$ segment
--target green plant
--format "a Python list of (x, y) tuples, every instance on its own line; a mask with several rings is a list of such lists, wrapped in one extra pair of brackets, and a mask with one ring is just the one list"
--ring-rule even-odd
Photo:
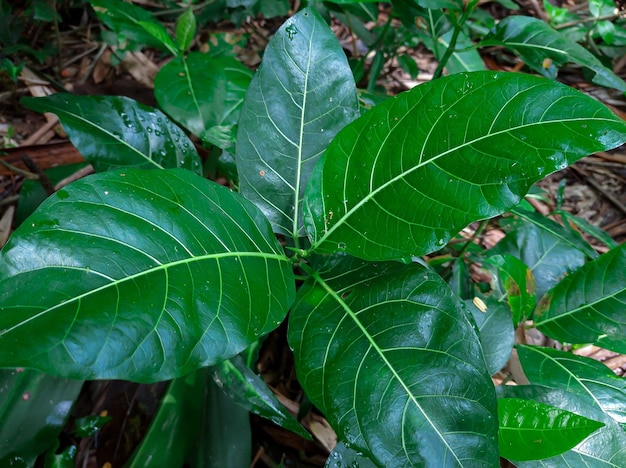
[[(307, 396), (325, 415), (343, 442), (329, 457), (329, 467), (349, 460), (385, 466), (496, 466), (499, 454), (523, 466), (528, 459), (552, 457), (552, 463), (624, 463), (625, 382), (596, 362), (540, 346), (518, 346), (520, 360), (531, 385), (495, 388), (490, 376), (505, 364), (512, 349), (514, 328), (531, 318), (543, 334), (567, 343), (590, 343), (626, 353), (621, 305), (626, 294), (626, 250), (622, 245), (599, 257), (577, 233), (527, 209), (522, 200), (534, 182), (594, 152), (614, 148), (626, 142), (626, 125), (601, 104), (560, 83), (528, 75), (482, 71), (456, 74), (421, 85), (361, 114), (352, 73), (337, 39), (315, 10), (307, 7), (288, 20), (273, 38), (254, 77), (235, 61), (182, 53), (159, 72), (154, 89), (163, 111), (206, 143), (234, 152), (240, 194), (202, 178), (200, 159), (189, 139), (164, 113), (124, 98), (59, 95), (23, 101), (30, 109), (57, 114), (75, 145), (99, 172), (58, 191), (18, 228), (0, 255), (0, 365), (32, 367), (51, 374), (78, 379), (125, 379), (146, 383), (175, 378), (169, 391), (178, 411), (189, 411), (175, 395), (186, 386), (202, 392), (206, 382), (205, 366), (213, 366), (214, 380), (245, 407), (299, 433), (306, 434), (239, 355), (287, 318), (298, 378)], [(470, 223), (493, 218), (511, 211), (505, 240), (484, 253), (456, 235)], [(469, 284), (468, 260), (478, 261), (493, 274), (488, 294)], [(589, 69), (619, 85), (601, 64), (586, 62)], [(426, 264), (422, 256), (441, 250), (443, 261)], [(495, 32), (493, 41), (507, 42)]]

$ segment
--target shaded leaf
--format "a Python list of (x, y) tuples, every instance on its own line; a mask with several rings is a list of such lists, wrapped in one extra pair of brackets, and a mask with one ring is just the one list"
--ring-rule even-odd
[(442, 248), (451, 237), (470, 222), (495, 216), (517, 205), (534, 182), (601, 148), (615, 147), (626, 140), (626, 124), (598, 102), (566, 86), (541, 78), (511, 73), (475, 72), (453, 75), (421, 85), (377, 106), (343, 129), (331, 143), (307, 186), (305, 223), (315, 251), (323, 252), (342, 250), (365, 259), (391, 259), (409, 255), (422, 255)]
[[(526, 16), (509, 16), (498, 23), (493, 33), (485, 38), (480, 45), (484, 46), (501, 45), (514, 51), (520, 55), (526, 64), (539, 73), (549, 78), (554, 78), (557, 72), (557, 68), (568, 62), (573, 62), (584, 67), (594, 73), (592, 80), (596, 84), (617, 89), (626, 93), (626, 83), (605, 66), (590, 52), (575, 42), (568, 39), (543, 21), (539, 19)], [(550, 59), (552, 63), (549, 67), (544, 67), (546, 58)]]
[(302, 223), (302, 201), (307, 180), (320, 155), (337, 132), (358, 115), (358, 105), (354, 81), (344, 53), (333, 32), (314, 9), (306, 8), (285, 22), (267, 46), (262, 63), (248, 90), (239, 122), (236, 157), (241, 193), (256, 204), (270, 220), (275, 231), (297, 239), (305, 235)]
[[(523, 386), (503, 386), (496, 388), (504, 397), (529, 399), (565, 410), (574, 412), (582, 416), (604, 423), (604, 426), (593, 433), (582, 442), (572, 449), (560, 455), (541, 461), (541, 467), (560, 468), (566, 466), (576, 467), (581, 466), (604, 468), (620, 468), (626, 465), (626, 433), (620, 425), (603, 412), (596, 406), (587, 405), (580, 397), (566, 391), (531, 385)], [(519, 468), (537, 468), (538, 462), (524, 462), (516, 461), (515, 465)]]
[(574, 248), (561, 237), (534, 224), (524, 223), (511, 232), (490, 250), (490, 254), (499, 255), (509, 254), (518, 258), (529, 267), (535, 279), (536, 296), (540, 298), (568, 274), (585, 264), (585, 255), (579, 250)]
[(626, 424), (626, 379), (619, 377), (605, 365), (595, 360), (550, 348), (534, 346), (518, 345), (517, 350), (525, 374), (531, 383), (558, 389), (565, 389), (580, 396), (590, 405), (596, 405), (618, 422)]
[(580, 234), (571, 228), (566, 227), (547, 217), (533, 211), (526, 210), (519, 207), (516, 207), (510, 210), (513, 214), (535, 225), (540, 229), (545, 231), (560, 239), (564, 243), (582, 252), (590, 259), (597, 258), (598, 254)]
[(511, 313), (506, 304), (498, 302), (489, 298), (485, 298), (484, 303), (486, 307), (485, 311), (480, 310), (472, 301), (465, 301), (466, 306), (472, 314), (478, 328), (483, 352), (488, 371), (492, 375), (501, 369), (507, 363), (514, 345), (514, 329), (511, 317)]
[(485, 366), (478, 337), (467, 319), (462, 305), (439, 276), (419, 264), (403, 264), (395, 262), (372, 264), (348, 257), (334, 256), (302, 286), (290, 315), (288, 338), (294, 352), (298, 377), (309, 399), (322, 410), (340, 438), (381, 466), (460, 466), (473, 463), (489, 465), (497, 462), (494, 390)]
[(126, 97), (104, 96), (79, 96), (67, 94), (56, 94), (41, 98), (25, 98), (21, 101), (26, 107), (39, 112), (52, 112), (58, 116), (69, 138), (79, 151), (94, 167), (98, 172), (123, 167), (154, 169), (183, 167), (199, 174), (201, 170), (200, 159), (192, 143), (182, 131), (159, 110), (146, 106)]
[(158, 22), (150, 12), (134, 4), (118, 0), (89, 0), (100, 20), (119, 35), (130, 39), (138, 45), (144, 45), (154, 47), (160, 50), (166, 51), (174, 55), (178, 54), (179, 50), (176, 44), (162, 24)]
[(127, 464), (128, 468), (160, 468), (165, 465), (175, 467), (184, 465), (186, 455), (192, 447), (202, 426), (205, 394), (205, 389), (208, 381), (208, 373), (206, 369), (201, 369), (185, 376), (173, 380), (162, 398), (157, 412), (140, 444), (135, 450), (131, 459)]
[(226, 57), (214, 58), (199, 52), (191, 52), (187, 56), (173, 59), (160, 69), (155, 78), (155, 96), (161, 108), (190, 132), (199, 137), (214, 126), (233, 125), (237, 123), (241, 106), (248, 86), (252, 77), (252, 72), (242, 64), (233, 58)]
[(499, 398), (498, 403), (498, 413), (500, 421), (499, 440), (500, 455), (506, 459), (523, 461), (532, 460), (538, 460), (558, 455), (572, 448), (604, 424), (555, 407), (529, 400), (514, 398)]
[(270, 420), (276, 424), (297, 434), (312, 441), (311, 435), (303, 428), (292, 414), (282, 405), (274, 394), (268, 387), (246, 364), (240, 356), (235, 356), (212, 368), (214, 380), (226, 395), (248, 411)]
[(589, 262), (559, 283), (542, 298), (535, 313), (535, 322), (538, 329), (547, 336), (563, 342), (576, 343), (594, 343), (601, 347), (621, 353), (626, 353), (626, 315), (624, 309), (626, 302), (626, 243), (602, 255), (597, 259)]
[(54, 377), (29, 369), (1, 369), (0, 374), (0, 466), (33, 466), (38, 456), (54, 446), (69, 416), (83, 385), (82, 381)]
[(483, 266), (490, 267), (494, 272), (497, 284), (495, 285), (496, 289), (501, 295), (502, 299), (505, 299), (511, 310), (513, 323), (515, 327), (520, 323), (531, 316), (536, 304), (536, 287), (534, 278), (530, 269), (521, 261), (515, 257), (507, 254), (501, 255), (491, 255), (485, 258)]
[(374, 468), (377, 466), (367, 458), (361, 454), (348, 447), (345, 443), (339, 442), (330, 454), (325, 464), (325, 468), (342, 468), (347, 467), (370, 468)]
[(240, 352), (259, 337), (275, 328), (283, 319), (294, 295), (294, 281), (289, 260), (285, 257), (266, 220), (254, 205), (226, 188), (210, 182), (182, 169), (157, 171), (128, 170), (98, 174), (76, 182), (52, 196), (15, 233), (0, 255), (0, 365), (34, 367), (53, 374), (81, 378), (119, 378), (141, 382), (159, 381), (183, 375), (199, 367), (214, 364)]

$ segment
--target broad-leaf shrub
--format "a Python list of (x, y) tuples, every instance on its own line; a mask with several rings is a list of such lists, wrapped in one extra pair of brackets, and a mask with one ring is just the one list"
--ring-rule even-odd
[[(618, 429), (624, 412), (619, 406), (594, 403), (584, 392), (598, 396), (600, 383), (613, 380), (593, 366), (587, 366), (575, 385), (558, 387), (572, 402), (559, 410), (550, 394), (556, 383), (529, 375), (533, 387), (500, 391), (501, 403), (489, 375), (501, 367), (512, 345), (491, 340), (494, 322), (512, 336), (511, 310), (516, 323), (531, 315), (537, 298), (533, 280), (549, 253), (530, 266), (514, 248), (493, 253), (490, 262), (502, 279), (500, 298), (485, 298), (486, 320), (472, 320), (462, 287), (452, 289), (437, 272), (416, 257), (439, 250), (467, 223), (497, 216), (517, 206), (533, 183), (593, 152), (611, 149), (626, 142), (626, 125), (600, 103), (557, 82), (520, 74), (488, 72), (463, 73), (429, 82), (359, 115), (356, 89), (346, 61), (330, 29), (313, 9), (305, 9), (286, 22), (267, 48), (266, 59), (252, 79), (242, 107), (217, 105), (224, 112), (240, 112), (235, 154), (242, 195), (200, 177), (180, 154), (173, 123), (159, 115), (165, 132), (141, 125), (143, 113), (119, 109), (122, 126), (115, 132), (99, 119), (68, 111), (80, 101), (72, 96), (45, 98), (28, 103), (40, 111), (57, 111), (71, 138), (87, 159), (119, 168), (85, 178), (54, 194), (18, 229), (1, 253), (0, 365), (32, 367), (59, 376), (86, 379), (115, 378), (150, 382), (179, 377), (208, 364), (226, 363), (222, 371), (237, 368), (231, 358), (279, 325), (290, 310), (288, 339), (294, 351), (299, 381), (310, 400), (321, 409), (344, 442), (330, 460), (354, 459), (347, 445), (380, 466), (496, 466), (500, 453), (514, 460), (528, 460), (528, 429), (550, 440), (537, 455), (624, 462), (624, 450), (603, 450), (590, 438), (603, 442)], [(612, 265), (623, 265), (626, 250), (618, 247), (564, 280), (555, 275), (535, 314), (541, 330), (555, 339), (595, 343), (620, 351), (624, 344), (623, 322), (617, 312), (626, 295), (623, 268), (612, 282), (605, 279)], [(178, 110), (175, 100), (163, 101), (168, 113), (197, 135), (210, 112), (184, 107)], [(571, 247), (569, 237), (546, 223), (540, 235)], [(191, 58), (179, 57), (174, 67), (189, 78)], [(91, 98), (91, 105), (113, 109), (122, 102)], [(624, 397), (623, 385), (614, 383), (610, 398)], [(531, 346), (520, 348), (523, 362), (532, 362)], [(265, 398), (265, 417), (280, 412)], [(209, 119), (210, 125), (233, 124), (221, 116)], [(294, 270), (306, 279), (296, 292)], [(546, 352), (543, 359), (556, 364), (561, 359)], [(583, 361), (567, 370), (578, 377)], [(142, 155), (136, 160), (117, 147)], [(567, 264), (560, 275), (581, 266)], [(96, 144), (82, 137), (97, 134)], [(291, 425), (284, 415), (274, 420)], [(59, 109), (59, 98), (70, 107)], [(273, 235), (282, 234), (285, 247)]]

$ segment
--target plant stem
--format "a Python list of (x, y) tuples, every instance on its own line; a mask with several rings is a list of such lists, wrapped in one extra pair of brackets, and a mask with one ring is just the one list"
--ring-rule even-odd
[[(458, 22), (454, 21), (454, 29), (451, 37), (450, 42), (433, 75), (433, 80), (441, 77), (444, 68), (450, 58), (455, 51), (456, 45), (459, 35), (475, 6), (479, 2), (474, 1), (467, 4)], [(437, 39), (433, 37), (433, 42), (437, 42)]]
[(556, 30), (564, 29), (570, 27), (591, 22), (607, 20), (611, 20), (623, 18), (626, 14), (626, 11), (619, 11), (619, 12), (597, 17), (590, 17), (563, 23), (559, 25), (553, 26)]
[(479, 226), (471, 237), (465, 244), (461, 249), (458, 254), (458, 257), (461, 258), (466, 251), (473, 242), (476, 239), (480, 236), (488, 224), (489, 220), (482, 220)]

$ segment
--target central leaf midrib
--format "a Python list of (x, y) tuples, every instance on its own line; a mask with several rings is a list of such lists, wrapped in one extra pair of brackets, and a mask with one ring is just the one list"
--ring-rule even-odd
[(347, 313), (357, 326), (384, 363), (391, 372), (396, 380), (402, 387), (409, 398), (413, 403), (417, 407), (428, 423), (436, 433), (460, 466), (462, 466), (461, 462), (454, 451), (445, 438), (414, 396), (407, 385), (402, 378), (396, 371), (394, 367), (388, 360), (376, 342), (372, 337), (356, 315), (336, 291), (327, 284), (318, 272), (312, 272), (313, 277), (341, 307)]
[[(373, 199), (377, 194), (393, 184), (419, 169), (427, 165), (435, 162), (439, 159), (462, 148), (466, 147), (492, 137), (518, 130), (540, 125), (551, 124), (556, 123), (561, 124), (579, 121), (605, 121), (614, 122), (605, 118), (580, 118), (576, 119), (555, 120), (539, 122), (507, 128), (469, 141), (436, 155), (429, 159), (419, 163), (407, 170), (402, 172), (376, 188), (367, 195), (343, 215), (340, 220), (329, 229), (312, 246), (312, 251), (323, 243), (333, 232), (344, 224), (345, 220), (351, 217), (353, 213), (357, 211), (366, 203)], [(322, 185), (324, 183), (322, 174)]]
[[(285, 256), (280, 254), (271, 254), (260, 252), (241, 252), (233, 251), (214, 254), (210, 254), (187, 258), (168, 263), (166, 263), (150, 268), (111, 282), (76, 296), (46, 309), (11, 327), (0, 332), (0, 338), (5, 335), (59, 308), (80, 300), (107, 289), (141, 277), (156, 272), (197, 261), (212, 260), (216, 260), (233, 257), (239, 258), (243, 257), (250, 258), (264, 258), (268, 260), (275, 260), (290, 263), (289, 259)], [(102, 272), (96, 272), (87, 268), (58, 265), (50, 265), (42, 268), (62, 268), (80, 270), (102, 274)]]

